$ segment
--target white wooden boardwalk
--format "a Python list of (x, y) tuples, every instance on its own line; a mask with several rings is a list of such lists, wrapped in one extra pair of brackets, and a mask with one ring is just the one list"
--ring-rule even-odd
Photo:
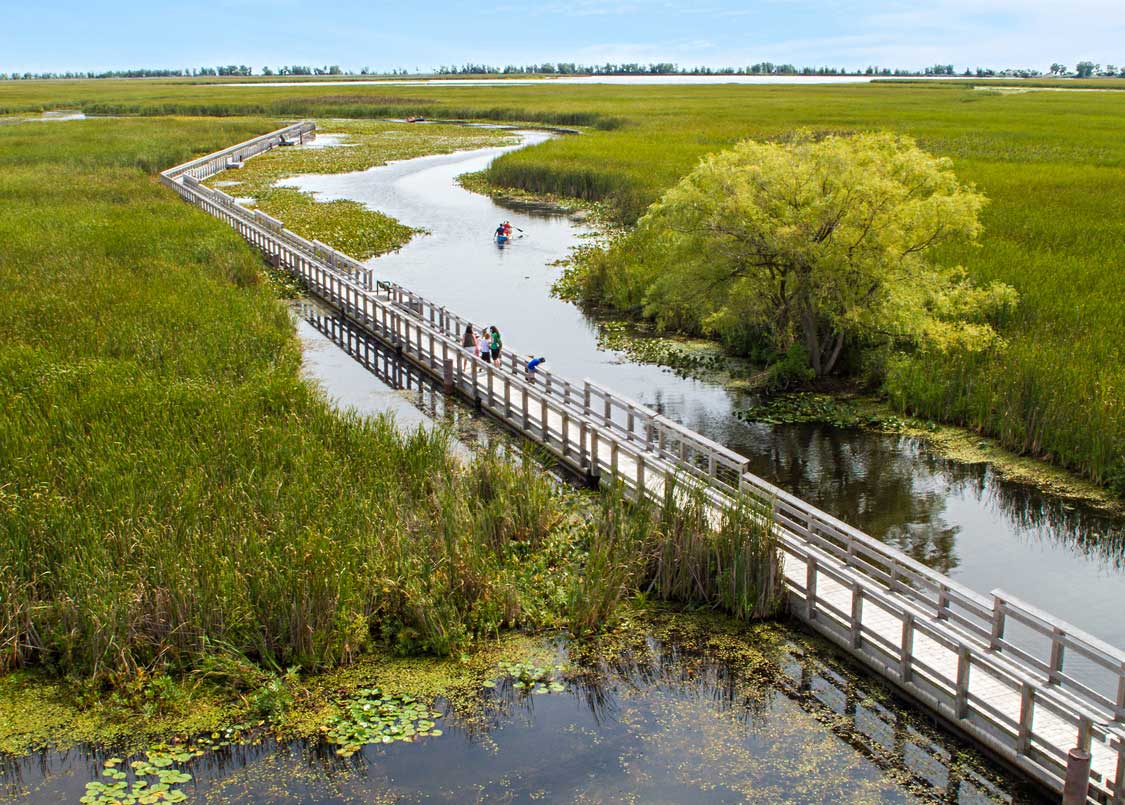
[(577, 383), (544, 371), (529, 379), (523, 370), (526, 358), (509, 352), (498, 366), (473, 357), (458, 346), (467, 322), (452, 312), (393, 283), (376, 283), (364, 265), (322, 244), (302, 239), (269, 216), (245, 209), (223, 192), (203, 186), (199, 181), (283, 142), (314, 136), (314, 125), (305, 121), (166, 171), (161, 179), (184, 199), (225, 221), (274, 262), (302, 279), (312, 292), (406, 360), (588, 477), (614, 476), (633, 492), (662, 501), (668, 483), (702, 485), (718, 512), (743, 496), (770, 508), (781, 547), (791, 612), (933, 713), (1051, 789), (1061, 791), (1069, 748), (1084, 748), (1091, 752), (1090, 800), (1125, 805), (1125, 653), (1002, 592), (978, 594), (749, 473), (746, 458), (641, 405), (589, 381)]

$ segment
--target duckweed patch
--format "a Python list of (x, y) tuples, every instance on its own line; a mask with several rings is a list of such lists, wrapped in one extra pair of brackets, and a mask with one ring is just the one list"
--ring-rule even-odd
[[(497, 668), (502, 673), (501, 682), (508, 682), (513, 689), (532, 694), (560, 693), (566, 690), (565, 676), (567, 669), (566, 665), (543, 666), (522, 662), (511, 663), (501, 662)], [(482, 686), (486, 688), (497, 688), (497, 680), (486, 680)]]
[(879, 413), (861, 408), (848, 400), (825, 394), (799, 393), (768, 397), (758, 404), (738, 412), (737, 416), (745, 421), (761, 422), (771, 424), (819, 423), (841, 428), (851, 428), (860, 427), (887, 433), (903, 433), (909, 428), (931, 431), (938, 429), (935, 423), (901, 418), (892, 414)]
[(606, 320), (598, 323), (598, 348), (624, 352), (629, 360), (644, 363), (661, 365), (682, 378), (722, 372), (735, 376), (746, 375), (749, 370), (749, 364), (726, 355), (720, 347), (712, 341), (662, 337), (636, 324), (622, 321)]
[(79, 800), (84, 805), (153, 805), (157, 803), (173, 803), (187, 801), (187, 795), (175, 786), (192, 781), (192, 776), (177, 766), (186, 763), (206, 753), (204, 749), (197, 746), (176, 748), (170, 747), (155, 748), (146, 753), (145, 757), (126, 764), (121, 757), (111, 757), (104, 761), (101, 776), (110, 782), (95, 780), (86, 783), (86, 794)]
[(325, 729), (326, 741), (338, 745), (337, 754), (343, 757), (350, 757), (366, 745), (379, 743), (412, 742), (420, 738), (442, 736), (442, 730), (436, 727), (435, 719), (441, 718), (443, 714), (414, 697), (407, 695), (385, 695), (378, 687), (359, 690), (354, 697), (340, 705), (339, 713), (331, 718)]

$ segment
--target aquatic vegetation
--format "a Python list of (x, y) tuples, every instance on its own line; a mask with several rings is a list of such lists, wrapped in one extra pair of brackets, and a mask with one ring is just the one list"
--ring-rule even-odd
[(326, 740), (339, 746), (336, 754), (348, 758), (366, 745), (376, 743), (411, 742), (420, 738), (442, 736), (442, 730), (436, 727), (435, 719), (441, 718), (442, 714), (410, 695), (386, 695), (378, 687), (358, 690), (355, 695), (340, 705), (340, 713), (331, 718), (323, 729)]
[[(552, 693), (560, 693), (566, 690), (565, 675), (568, 667), (560, 664), (552, 667), (542, 666), (524, 662), (501, 662), (498, 666), (498, 670), (501, 674), (501, 682), (509, 684), (513, 689), (536, 695)], [(497, 687), (497, 680), (486, 680), (482, 686), (491, 689)]]
[(725, 354), (718, 345), (710, 341), (672, 338), (656, 334), (632, 322), (607, 320), (598, 322), (597, 336), (599, 348), (623, 351), (630, 360), (664, 366), (678, 376), (685, 377), (697, 376), (704, 373), (726, 372), (735, 375), (745, 374), (748, 368), (745, 362)]
[(842, 428), (861, 427), (891, 433), (903, 433), (909, 429), (933, 432), (937, 427), (936, 423), (898, 417), (884, 412), (879, 413), (863, 409), (848, 400), (825, 394), (807, 393), (768, 396), (759, 403), (737, 413), (742, 420), (775, 424), (820, 423)]
[(149, 752), (144, 760), (135, 760), (129, 764), (131, 775), (122, 769), (123, 759), (114, 757), (106, 760), (103, 765), (102, 776), (113, 782), (91, 781), (86, 783), (86, 794), (79, 800), (84, 805), (148, 805), (183, 802), (188, 799), (187, 794), (176, 786), (191, 781), (193, 776), (174, 767), (176, 763), (183, 763), (203, 754), (202, 750), (180, 751), (175, 752), (154, 750)]
[[(444, 728), (443, 740), (384, 743), (380, 734), (364, 762), (326, 757), (319, 741), (251, 746), (258, 733), (247, 731), (235, 745), (239, 750), (212, 754), (203, 739), (150, 747), (134, 756), (119, 751), (112, 767), (130, 779), (135, 759), (154, 767), (148, 754), (155, 750), (169, 755), (172, 763), (161, 768), (192, 775), (192, 781), (173, 785), (199, 802), (338, 798), (347, 801), (415, 801), (438, 797), (449, 780), (442, 772), (451, 758), (457, 765), (457, 781), (489, 799), (657, 800), (675, 790), (677, 799), (714, 798), (803, 802), (829, 797), (847, 802), (904, 798), (930, 803), (960, 798), (983, 802), (1028, 802), (1027, 789), (921, 715), (898, 705), (890, 688), (853, 668), (817, 639), (781, 623), (745, 624), (717, 614), (653, 605), (628, 607), (617, 627), (594, 638), (561, 645), (549, 637), (511, 642), (512, 655), (486, 666), (493, 678), (503, 663), (533, 667), (532, 675), (555, 668), (566, 653), (566, 691), (535, 695), (504, 682), (485, 694), (475, 683), (475, 721), (450, 711), (442, 718), (422, 717)], [(426, 676), (433, 659), (395, 661)], [(55, 768), (57, 788), (39, 789), (40, 800), (65, 787), (68, 775)], [(114, 784), (101, 761), (91, 767), (99, 782)], [(356, 697), (354, 693), (331, 695), (333, 709)], [(327, 690), (340, 675), (351, 675), (355, 668), (326, 673)], [(85, 769), (82, 754), (75, 751), (67, 768)], [(380, 702), (393, 689), (380, 683)], [(28, 758), (21, 767), (30, 769), (41, 760)], [(621, 795), (607, 794), (607, 778)]]
[(284, 222), (287, 228), (310, 240), (318, 240), (357, 259), (362, 260), (400, 248), (421, 230), (403, 225), (393, 218), (369, 209), (359, 202), (347, 200), (317, 201), (311, 195), (292, 188), (279, 187), (262, 191), (248, 207), (257, 208)]

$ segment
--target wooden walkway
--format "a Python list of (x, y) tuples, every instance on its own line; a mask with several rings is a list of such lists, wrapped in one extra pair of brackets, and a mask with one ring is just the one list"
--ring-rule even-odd
[[(350, 257), (288, 231), (280, 221), (238, 205), (230, 195), (201, 185), (201, 180), (279, 144), (315, 136), (313, 124), (305, 121), (165, 171), (161, 180), (188, 201), (230, 224), (274, 263), (302, 279), (312, 293), (332, 305), (356, 327), (393, 349), (397, 355), (588, 477), (613, 476), (634, 494), (662, 500), (668, 483), (699, 485), (720, 512), (744, 496), (771, 508), (780, 545), (792, 613), (930, 711), (1052, 790), (1061, 792), (1069, 748), (1078, 746), (1091, 752), (1090, 800), (1125, 805), (1125, 653), (1001, 591), (979, 594), (751, 474), (746, 458), (645, 407), (587, 380), (577, 383), (543, 370), (529, 378), (523, 370), (527, 358), (509, 351), (499, 365), (479, 360), (458, 346), (467, 322), (452, 311), (393, 283), (375, 282), (369, 269)], [(363, 363), (365, 346), (357, 338), (348, 350)]]

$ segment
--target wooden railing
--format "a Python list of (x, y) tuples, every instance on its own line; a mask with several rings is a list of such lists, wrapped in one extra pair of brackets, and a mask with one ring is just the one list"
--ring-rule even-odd
[[(644, 406), (588, 380), (577, 383), (542, 369), (532, 377), (525, 373), (526, 358), (507, 348), (500, 363), (480, 361), (459, 345), (468, 320), (390, 281), (373, 282), (370, 270), (348, 256), (284, 229), (282, 222), (239, 205), (232, 197), (199, 183), (228, 164), (313, 132), (312, 123), (300, 123), (167, 171), (161, 178), (182, 197), (230, 224), (270, 259), (305, 282), (309, 290), (416, 366), (585, 475), (617, 477), (632, 493), (662, 499), (670, 483), (696, 482), (719, 508), (748, 497), (769, 508), (783, 553), (792, 613), (914, 698), (1045, 785), (1061, 792), (1069, 748), (1077, 746), (1093, 754), (1089, 792), (1094, 801), (1125, 803), (1125, 653), (999, 590), (981, 595), (750, 473), (748, 459)], [(1039, 640), (1017, 640), (1008, 633), (1010, 623)]]

